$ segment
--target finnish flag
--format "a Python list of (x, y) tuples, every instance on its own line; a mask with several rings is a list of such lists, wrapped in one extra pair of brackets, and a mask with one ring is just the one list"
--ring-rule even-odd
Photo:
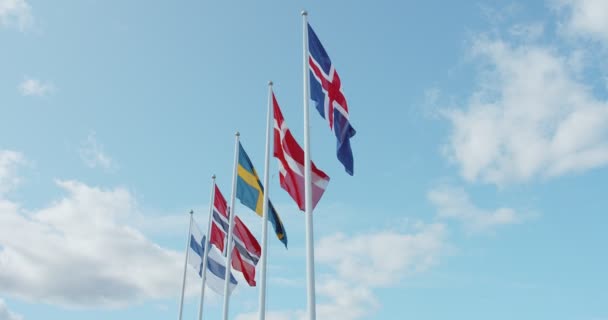
[[(224, 283), (226, 268), (226, 259), (215, 246), (210, 246), (207, 262), (206, 282), (207, 286), (219, 295), (224, 295)], [(204, 251), (204, 247), (206, 239), (201, 233), (199, 228), (195, 221), (193, 221), (190, 237), (190, 242), (188, 258), (188, 262), (197, 272), (200, 277), (202, 274), (202, 264)], [(229, 292), (231, 293), (238, 283), (232, 273), (230, 275)]]

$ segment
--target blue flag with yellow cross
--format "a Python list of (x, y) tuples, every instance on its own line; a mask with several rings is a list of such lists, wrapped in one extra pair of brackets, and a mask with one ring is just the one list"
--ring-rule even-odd
[[(239, 143), (239, 154), (237, 174), (237, 189), (236, 196), (240, 201), (244, 205), (256, 212), (259, 216), (263, 216), (263, 204), (264, 188), (253, 166), (251, 161), (240, 142)], [(278, 239), (287, 247), (287, 236), (282, 221), (269, 199), (268, 204), (268, 220), (272, 225)]]

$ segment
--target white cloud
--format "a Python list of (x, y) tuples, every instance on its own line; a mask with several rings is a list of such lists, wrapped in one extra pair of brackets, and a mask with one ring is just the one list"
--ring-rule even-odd
[(305, 286), (305, 281), (302, 279), (297, 279), (281, 277), (272, 277), (268, 280), (272, 283), (282, 287), (297, 288), (304, 288)]
[(1, 299), (0, 300), (0, 320), (21, 320), (24, 318), (23, 317), (14, 313), (9, 310), (5, 302)]
[(489, 5), (486, 3), (480, 3), (479, 6), (480, 12), (487, 21), (492, 24), (497, 24), (505, 22), (524, 9), (523, 5), (513, 2), (501, 6), (499, 5)]
[[(146, 235), (153, 236), (165, 236), (174, 237), (183, 235), (187, 230), (187, 221), (184, 220), (187, 215), (185, 210), (182, 214), (156, 214), (136, 215), (130, 218), (129, 224), (135, 227)], [(205, 219), (197, 218), (198, 214), (195, 214), (195, 219), (198, 219), (197, 222), (202, 230), (206, 230), (207, 225), (207, 221), (201, 221)], [(195, 212), (201, 212), (201, 210), (195, 210)]]
[(10, 191), (16, 187), (19, 183), (20, 179), (16, 171), (18, 166), (24, 163), (24, 158), (22, 154), (18, 152), (7, 150), (0, 150), (0, 198), (6, 193)]
[(444, 219), (454, 219), (460, 221), (469, 232), (483, 232), (491, 230), (498, 226), (518, 223), (522, 221), (522, 216), (510, 208), (501, 208), (493, 210), (487, 210), (479, 208), (472, 203), (468, 195), (463, 189), (448, 186), (444, 186), (429, 191), (428, 196), (429, 201), (436, 206), (438, 217)]
[(85, 141), (82, 145), (79, 152), (82, 160), (89, 168), (95, 168), (99, 167), (105, 170), (110, 170), (116, 167), (114, 162), (112, 158), (105, 153), (103, 145), (102, 145), (97, 141), (95, 132), (91, 132)]
[(0, 26), (13, 26), (18, 28), (23, 31), (29, 27), (33, 24), (33, 17), (31, 11), (31, 6), (24, 0), (0, 0)]
[(19, 84), (18, 88), (22, 95), (27, 96), (34, 96), (43, 97), (48, 95), (54, 92), (55, 88), (53, 84), (49, 82), (44, 82), (40, 80), (29, 77), (25, 77), (23, 81)]
[[(441, 256), (449, 249), (445, 239), (446, 235), (445, 225), (439, 224), (425, 225), (420, 223), (413, 234), (387, 230), (350, 236), (341, 233), (323, 238), (316, 245), (315, 257), (318, 267), (329, 268), (334, 271), (317, 275), (316, 287), (317, 295), (317, 319), (328, 319), (355, 320), (370, 317), (381, 305), (373, 293), (374, 289), (385, 287), (398, 286), (403, 277), (425, 270), (438, 262)], [(268, 320), (306, 320), (305, 310), (273, 310), (266, 315)], [(236, 320), (257, 319), (257, 311), (237, 315)]]
[[(353, 320), (365, 318), (373, 313), (380, 305), (372, 291), (372, 287), (358, 284), (354, 281), (348, 281), (337, 279), (332, 279), (321, 282), (317, 290), (321, 297), (325, 297), (330, 301), (317, 303), (317, 315), (319, 319), (334, 319)], [(306, 319), (303, 315), (300, 320)]]
[[(300, 311), (273, 311), (269, 312), (266, 312), (265, 319), (268, 320), (291, 320), (298, 319), (302, 316)], [(236, 316), (235, 320), (258, 320), (258, 311), (253, 312), (241, 313)]]
[(376, 233), (370, 233), (350, 236), (340, 233), (321, 239), (318, 244), (315, 253), (317, 261), (336, 269), (338, 277), (376, 287), (390, 286), (398, 283), (401, 278), (414, 272), (423, 271), (438, 262), (439, 258), (447, 249), (445, 241), (446, 231), (445, 226), (441, 224), (421, 225), (415, 234), (404, 233), (388, 230)]
[[(129, 191), (123, 188), (104, 189), (88, 186), (76, 181), (60, 181), (56, 184), (66, 192), (65, 196), (40, 209), (30, 211), (0, 194), (0, 293), (20, 298), (28, 301), (80, 307), (109, 307), (122, 306), (148, 299), (175, 297), (179, 293), (183, 266), (183, 253), (163, 248), (148, 239), (128, 222), (141, 215), (136, 201)], [(199, 293), (195, 272), (189, 272), (190, 286), (186, 289), (189, 295)], [(0, 161), (0, 172), (11, 172), (8, 168), (14, 161)], [(11, 180), (1, 179), (0, 186), (7, 189), (5, 182), (12, 186)], [(8, 158), (22, 158), (12, 155)]]
[(602, 0), (557, 0), (558, 7), (567, 14), (565, 23), (566, 31), (572, 34), (586, 38), (602, 41), (608, 43), (608, 1)]
[(435, 119), (441, 116), (440, 110), (438, 107), (442, 98), (442, 92), (437, 88), (431, 88), (424, 91), (424, 99), (420, 106), (417, 110), (419, 111), (426, 117)]
[[(336, 279), (324, 279), (321, 281), (317, 281), (317, 296), (316, 315), (318, 319), (329, 319), (352, 320), (362, 319), (371, 314), (379, 307), (379, 303), (370, 289), (364, 286), (352, 284), (348, 281)], [(308, 319), (306, 311), (302, 310), (291, 310), (271, 311), (266, 313), (266, 320), (304, 320)], [(242, 313), (236, 316), (235, 320), (254, 320), (258, 319), (258, 311), (251, 311), (253, 312)]]
[(481, 79), (478, 88), (472, 95), (465, 109), (447, 109), (444, 113), (452, 124), (452, 132), (445, 150), (448, 157), (460, 166), (462, 176), (469, 181), (480, 181), (498, 184), (526, 181), (538, 176), (549, 177), (588, 170), (608, 164), (608, 103), (595, 97), (590, 88), (576, 77), (577, 68), (567, 56), (563, 56), (554, 48), (535, 44), (515, 45), (504, 41), (481, 38), (475, 42), (472, 50), (474, 57), (484, 62)]
[(519, 24), (513, 25), (509, 30), (510, 34), (516, 37), (522, 38), (525, 40), (534, 40), (542, 36), (544, 32), (544, 24), (536, 22), (538, 23)]

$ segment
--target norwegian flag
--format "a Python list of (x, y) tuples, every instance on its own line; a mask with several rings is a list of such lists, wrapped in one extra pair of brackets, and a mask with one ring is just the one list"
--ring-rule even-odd
[(214, 195), (214, 203), (212, 215), (212, 220), (210, 238), (210, 243), (216, 246), (219, 250), (225, 254), (224, 250), (224, 246), (226, 235), (228, 231), (229, 224), (228, 215), (228, 211), (227, 202), (217, 186), (216, 184)]
[(232, 267), (236, 270), (243, 273), (243, 276), (250, 286), (256, 286), (255, 275), (255, 268), (260, 258), (261, 252), (261, 248), (258, 242), (238, 216), (235, 216), (235, 222), (233, 240), (234, 238), (234, 248), (232, 254)]
[[(232, 267), (236, 270), (243, 273), (243, 276), (250, 286), (255, 286), (255, 268), (260, 258), (261, 252), (261, 247), (257, 240), (238, 216), (234, 216), (234, 223), (233, 238), (234, 244), (232, 254), (231, 263)], [(211, 230), (210, 243), (216, 246), (220, 251), (224, 252), (225, 243), (229, 225), (229, 219), (227, 202), (216, 185)]]
[(337, 139), (337, 156), (339, 160), (344, 166), (347, 173), (353, 176), (354, 172), (354, 163), (350, 140), (356, 133), (355, 129), (350, 125), (348, 106), (342, 91), (341, 80), (328, 55), (310, 24), (308, 24), (309, 65), (310, 73), (310, 98), (315, 101), (316, 107), (321, 116), (327, 120), (330, 128), (334, 133)]
[[(272, 93), (272, 99), (274, 114), (274, 157), (278, 158), (280, 175), (280, 184), (282, 188), (286, 190), (298, 205), (301, 211), (305, 211), (304, 186), (304, 152), (291, 133), (286, 124), (274, 93)], [(312, 168), (311, 167), (312, 186), (312, 204), (314, 210), (326, 188), (330, 179), (324, 172), (318, 169), (311, 160)]]

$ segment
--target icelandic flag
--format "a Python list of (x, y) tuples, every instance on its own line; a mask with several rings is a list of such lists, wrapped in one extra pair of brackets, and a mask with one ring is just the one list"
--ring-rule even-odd
[[(304, 186), (305, 188), (304, 169), (304, 152), (290, 131), (284, 119), (274, 93), (272, 93), (272, 99), (274, 114), (274, 157), (278, 159), (279, 165), (280, 186), (285, 189), (298, 205), (299, 209), (305, 211)], [(311, 161), (312, 193), (312, 207), (314, 209), (324, 192), (329, 182), (330, 178), (322, 171), (315, 166), (314, 162)]]
[(337, 156), (340, 162), (344, 165), (346, 172), (352, 176), (354, 173), (354, 163), (352, 151), (350, 144), (350, 138), (354, 136), (356, 132), (349, 122), (349, 113), (347, 103), (342, 91), (341, 80), (328, 55), (317, 36), (309, 24), (308, 25), (309, 68), (310, 70), (310, 98), (315, 101), (316, 107), (321, 116), (328, 121), (330, 129), (334, 132), (337, 139)]
[[(226, 259), (217, 249), (212, 246), (210, 246), (207, 262), (206, 282), (207, 286), (219, 295), (224, 295), (224, 283), (226, 268)], [(190, 236), (190, 241), (188, 257), (188, 262), (197, 272), (200, 278), (202, 276), (202, 269), (204, 253), (204, 249), (206, 238), (202, 234), (195, 221), (193, 221)], [(229, 293), (233, 293), (232, 292), (238, 283), (231, 272), (230, 276)]]

